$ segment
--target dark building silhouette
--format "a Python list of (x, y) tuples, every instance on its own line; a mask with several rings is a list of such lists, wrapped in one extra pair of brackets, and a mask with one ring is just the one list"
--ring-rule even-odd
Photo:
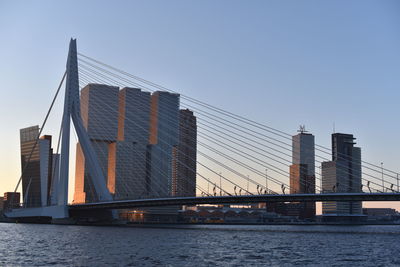
[(20, 200), (20, 193), (18, 192), (6, 192), (4, 193), (3, 202), (3, 209), (6, 210), (12, 208), (19, 208)]
[(37, 139), (39, 132), (39, 126), (33, 126), (26, 128), (20, 130), (21, 161), (22, 182), (23, 196), (23, 202), (25, 207), (36, 207), (48, 205), (50, 192), (52, 172), (52, 159), (51, 136), (47, 135), (43, 136), (38, 140)]
[[(361, 149), (354, 146), (355, 144), (353, 135), (349, 134), (336, 133), (332, 135), (332, 161), (322, 163), (322, 188), (324, 192), (351, 193), (357, 193), (361, 192)], [(323, 202), (322, 207), (323, 215), (327, 217), (332, 216), (356, 216), (362, 214), (362, 202), (357, 201), (355, 202)]]
[(196, 196), (196, 162), (197, 140), (197, 127), (196, 118), (193, 114), (193, 112), (188, 109), (184, 109), (179, 111), (179, 140), (178, 145), (173, 148), (173, 158), (172, 165), (173, 163), (172, 176), (172, 196)]

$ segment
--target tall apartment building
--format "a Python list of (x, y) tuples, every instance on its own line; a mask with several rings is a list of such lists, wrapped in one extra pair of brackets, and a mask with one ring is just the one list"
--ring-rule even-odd
[(52, 165), (53, 157), (51, 145), (51, 136), (47, 135), (41, 137), (37, 140), (39, 133), (39, 126), (34, 126), (26, 128), (20, 130), (21, 163), (22, 180), (23, 202), (25, 207), (32, 207), (47, 206), (49, 202), (50, 191), (52, 179)]
[[(91, 142), (92, 147), (97, 157), (107, 184), (108, 184), (108, 176), (109, 154), (110, 146), (117, 141), (118, 135), (118, 119), (119, 89), (118, 87), (99, 84), (89, 84), (81, 90), (80, 102), (81, 116)], [(78, 203), (93, 202), (97, 201), (97, 194), (89, 176), (88, 166), (85, 162), (84, 154), (78, 142), (76, 152), (75, 190), (74, 197), (74, 203)]]
[(189, 109), (179, 110), (179, 141), (177, 146), (173, 150), (172, 189), (172, 196), (196, 196), (196, 169), (197, 147), (197, 127), (196, 118)]
[[(290, 167), (290, 193), (292, 194), (315, 193), (315, 143), (313, 135), (305, 132), (304, 128), (302, 127), (299, 134), (292, 136), (292, 164)], [(311, 218), (315, 217), (315, 210), (316, 212), (315, 202), (305, 202), (299, 204), (299, 218)]]
[[(355, 144), (353, 135), (349, 134), (336, 133), (332, 135), (332, 161), (322, 163), (322, 190), (325, 192), (350, 193), (356, 193), (361, 192), (361, 149), (354, 146)], [(322, 202), (322, 211), (324, 216), (347, 216), (362, 215), (362, 202), (357, 201), (355, 202)]]
[(151, 95), (150, 127), (149, 144), (147, 154), (147, 174), (149, 193), (152, 196), (164, 196), (171, 195), (172, 183), (172, 168), (173, 148), (177, 146), (179, 141), (179, 94), (175, 94), (158, 90)]

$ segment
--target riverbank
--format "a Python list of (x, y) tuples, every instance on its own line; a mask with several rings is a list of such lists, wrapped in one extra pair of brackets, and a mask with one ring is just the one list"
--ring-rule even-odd
[(19, 223), (42, 224), (72, 225), (87, 226), (112, 226), (135, 227), (167, 227), (180, 226), (213, 225), (243, 226), (264, 225), (288, 225), (311, 226), (317, 226), (315, 225), (324, 226), (342, 226), (365, 225), (399, 225), (400, 227), (400, 222), (276, 222), (254, 223), (233, 222), (227, 223), (218, 222), (208, 223), (180, 223), (176, 222), (172, 223), (155, 222), (137, 223), (129, 222), (121, 220), (110, 221), (94, 222), (80, 222), (72, 219), (46, 220), (38, 218), (32, 218), (28, 220), (22, 220), (7, 218), (0, 218), (0, 223)]

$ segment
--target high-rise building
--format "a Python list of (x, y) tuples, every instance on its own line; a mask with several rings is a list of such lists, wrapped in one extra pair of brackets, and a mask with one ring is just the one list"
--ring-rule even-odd
[(188, 109), (179, 110), (179, 143), (173, 150), (173, 158), (172, 181), (172, 195), (177, 196), (196, 196), (196, 165), (197, 143), (197, 127), (196, 118), (193, 114), (193, 112)]
[[(179, 113), (179, 95), (166, 92), (156, 92), (152, 95), (137, 88), (124, 88), (120, 91), (118, 87), (99, 84), (89, 84), (81, 90), (81, 115), (93, 149), (97, 157), (105, 178), (108, 189), (115, 199), (134, 199), (147, 196), (165, 196), (171, 194), (172, 174), (172, 160), (173, 148), (178, 145)], [(76, 175), (74, 203), (94, 202), (98, 201), (94, 186), (91, 181), (88, 167), (85, 162), (83, 151), (78, 142), (76, 153)]]
[(148, 165), (147, 174), (147, 182), (149, 190), (149, 194), (153, 196), (164, 196), (171, 195), (172, 183), (172, 162), (173, 148), (177, 146), (179, 141), (179, 94), (175, 94), (162, 91), (157, 91), (152, 94), (151, 99), (150, 124), (150, 128), (149, 143), (147, 155), (148, 157), (146, 161)]
[(118, 129), (118, 141), (130, 141), (143, 144), (148, 144), (149, 135), (150, 115), (150, 100), (151, 96), (149, 92), (145, 92), (140, 89), (136, 88), (130, 88), (126, 87), (121, 89), (119, 93), (119, 106)]
[(81, 104), (81, 114), (83, 121), (83, 123), (91, 140), (94, 140), (114, 142), (117, 140), (118, 132), (119, 89), (118, 87), (100, 84), (89, 84), (81, 90), (80, 102)]
[(300, 127), (299, 134), (292, 136), (292, 164), (303, 164), (307, 165), (307, 175), (314, 176), (315, 174), (315, 140), (314, 135), (310, 134), (305, 131), (304, 127)]
[(148, 143), (149, 135), (150, 113), (150, 93), (142, 91), (136, 88), (123, 88), (119, 93), (119, 106), (118, 129), (118, 141), (110, 145), (109, 156), (108, 181), (108, 187), (110, 191), (114, 196), (114, 199), (136, 199), (147, 195), (148, 191), (146, 185), (146, 150)]
[(38, 140), (37, 139), (39, 132), (39, 126), (34, 126), (26, 128), (20, 130), (21, 160), (22, 181), (23, 197), (23, 202), (25, 207), (32, 207), (47, 206), (49, 203), (49, 199), (52, 176), (52, 161), (51, 136), (47, 135), (43, 136)]
[[(106, 184), (108, 184), (107, 174), (108, 176), (109, 151), (110, 145), (116, 142), (118, 137), (118, 119), (119, 89), (118, 87), (99, 84), (89, 84), (81, 90), (80, 103), (81, 116), (91, 142), (92, 147), (97, 157), (101, 169), (106, 180)], [(75, 188), (74, 199), (74, 203), (81, 203), (98, 201), (95, 188), (89, 176), (90, 174), (86, 163), (84, 155), (79, 143), (78, 142), (76, 154)]]
[[(305, 132), (304, 127), (301, 126), (300, 133), (292, 137), (292, 164), (290, 167), (290, 193), (292, 194), (315, 193), (315, 144), (314, 137), (312, 134)], [(315, 202), (305, 202), (299, 204), (299, 218), (314, 218), (316, 209)]]
[[(357, 193), (362, 192), (361, 187), (361, 149), (358, 147), (354, 147), (355, 141), (354, 143), (355, 138), (350, 134), (334, 133), (336, 134), (332, 134), (332, 161), (322, 163), (322, 190), (325, 192), (350, 193)], [(322, 202), (322, 211), (324, 216), (347, 216), (362, 215), (362, 202), (358, 201), (351, 202)]]

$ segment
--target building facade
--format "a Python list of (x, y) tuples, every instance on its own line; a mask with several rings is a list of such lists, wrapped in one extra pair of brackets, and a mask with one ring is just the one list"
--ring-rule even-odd
[[(100, 84), (89, 84), (81, 90), (80, 103), (81, 116), (91, 142), (92, 147), (96, 155), (106, 181), (108, 185), (108, 177), (109, 149), (111, 144), (117, 142), (118, 134), (118, 123), (119, 87), (111, 86)], [(96, 191), (89, 175), (88, 165), (86, 164), (84, 154), (78, 142), (76, 152), (75, 188), (74, 197), (74, 203), (79, 203), (94, 202), (98, 201)]]
[[(315, 141), (313, 135), (305, 132), (304, 128), (302, 127), (299, 134), (292, 136), (292, 164), (290, 167), (290, 193), (293, 194), (305, 194), (303, 193), (311, 194), (315, 193)], [(314, 202), (305, 202), (303, 203), (299, 203), (299, 212), (298, 216), (303, 219), (311, 219), (315, 217), (316, 207)]]
[(179, 143), (173, 150), (173, 154), (172, 185), (172, 196), (196, 196), (196, 170), (197, 148), (197, 127), (196, 118), (193, 114), (193, 112), (188, 109), (184, 109), (179, 111)]
[(117, 142), (111, 144), (109, 152), (109, 156), (108, 187), (110, 191), (114, 196), (114, 199), (134, 199), (141, 198), (148, 195), (148, 189), (146, 185), (146, 153), (149, 136), (150, 114), (150, 93), (142, 91), (136, 88), (123, 88), (119, 93), (118, 139)]
[(20, 206), (20, 199), (21, 197), (19, 192), (6, 192), (4, 193), (3, 202), (3, 209), (5, 210), (11, 208), (19, 208)]
[[(90, 139), (92, 147), (97, 157), (109, 190), (115, 200), (141, 198), (151, 196), (166, 196), (171, 194), (173, 148), (178, 145), (179, 127), (179, 95), (161, 91), (151, 94), (136, 88), (125, 88), (121, 90), (117, 87), (99, 84), (89, 84), (81, 90), (81, 115)], [(90, 173), (80, 146), (78, 142), (76, 153), (76, 175), (74, 203), (98, 202), (96, 192), (90, 178)]]
[(39, 133), (39, 126), (34, 126), (26, 128), (20, 130), (21, 163), (22, 180), (23, 202), (25, 207), (37, 207), (49, 205), (51, 183), (52, 181), (52, 165), (53, 157), (51, 145), (51, 136), (47, 135), (41, 137), (37, 140)]
[(149, 195), (156, 197), (169, 196), (172, 194), (172, 167), (173, 149), (178, 145), (179, 139), (179, 94), (175, 94), (162, 91), (157, 91), (152, 94), (151, 99), (150, 124), (149, 143), (147, 155), (148, 168), (147, 172), (148, 178), (147, 178), (150, 190)]
[[(349, 134), (336, 133), (332, 135), (332, 161), (322, 163), (322, 188), (323, 192), (352, 193), (357, 193), (362, 192), (361, 187), (361, 149), (354, 146), (355, 144), (353, 135)], [(359, 201), (355, 202), (322, 202), (322, 211), (324, 216), (358, 216), (362, 214), (362, 202)]]
[(307, 175), (311, 176), (315, 176), (315, 138), (313, 134), (308, 133), (303, 129), (301, 129), (299, 134), (292, 136), (292, 165), (301, 164), (307, 165)]

